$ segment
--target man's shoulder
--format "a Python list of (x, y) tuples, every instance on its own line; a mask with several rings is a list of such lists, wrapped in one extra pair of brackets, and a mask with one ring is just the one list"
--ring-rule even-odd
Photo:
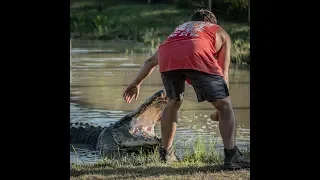
[(219, 26), (219, 29), (217, 31), (217, 35), (224, 39), (230, 38), (229, 33), (221, 26)]
[(218, 31), (217, 32), (217, 33), (222, 34), (227, 34), (228, 36), (228, 33), (223, 27), (218, 25), (219, 27)]

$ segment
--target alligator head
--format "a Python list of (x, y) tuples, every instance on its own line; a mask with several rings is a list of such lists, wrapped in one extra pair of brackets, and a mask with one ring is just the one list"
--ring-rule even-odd
[(148, 149), (148, 147), (152, 147), (160, 145), (161, 139), (155, 134), (154, 129), (155, 125), (160, 122), (161, 116), (164, 109), (167, 103), (167, 98), (166, 94), (164, 90), (160, 90), (147, 99), (145, 102), (132, 112), (128, 114), (118, 121), (104, 132), (101, 133), (97, 144), (97, 149), (113, 149), (110, 144), (103, 140), (108, 136), (112, 135), (113, 139), (120, 149), (124, 149), (127, 151), (136, 151), (142, 147), (142, 149)]

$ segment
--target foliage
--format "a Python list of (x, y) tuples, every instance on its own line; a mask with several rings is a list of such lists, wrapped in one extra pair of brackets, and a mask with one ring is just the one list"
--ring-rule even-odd
[[(189, 20), (195, 9), (178, 9), (173, 5), (149, 5), (133, 4), (131, 5), (113, 5), (99, 12), (94, 6), (83, 11), (84, 7), (71, 9), (70, 20), (70, 28), (71, 38), (76, 39), (109, 40), (127, 40), (139, 42), (142, 42), (150, 47), (150, 53), (154, 52), (160, 43), (172, 32), (175, 27), (185, 21)], [(217, 14), (218, 23), (229, 33), (233, 43), (232, 50), (232, 62), (242, 65), (250, 64), (250, 46), (249, 27), (247, 23), (237, 22), (226, 20), (225, 16)]]

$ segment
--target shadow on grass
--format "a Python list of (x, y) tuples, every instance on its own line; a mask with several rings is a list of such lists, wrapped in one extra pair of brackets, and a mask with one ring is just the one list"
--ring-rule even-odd
[[(195, 166), (183, 167), (160, 167), (162, 166), (156, 167), (140, 167), (124, 168), (120, 168), (98, 167), (98, 166), (79, 170), (71, 169), (70, 174), (71, 177), (76, 177), (84, 175), (93, 174), (97, 174), (106, 176), (115, 175), (120, 175), (123, 179), (130, 178), (134, 174), (135, 177), (146, 178), (152, 176), (157, 176), (164, 175), (168, 176), (173, 175), (190, 175), (195, 174), (200, 172), (205, 173), (209, 173), (207, 172), (213, 173), (217, 172), (222, 171), (221, 166), (219, 165), (206, 165), (208, 166), (203, 166), (199, 167)], [(245, 169), (248, 170), (250, 169)]]

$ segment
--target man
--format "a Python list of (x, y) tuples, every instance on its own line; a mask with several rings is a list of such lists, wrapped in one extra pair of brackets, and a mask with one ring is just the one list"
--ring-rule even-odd
[(178, 118), (178, 113), (183, 101), (185, 85), (185, 81), (192, 85), (197, 96), (198, 102), (207, 101), (211, 103), (217, 110), (217, 114), (211, 117), (218, 120), (220, 133), (223, 140), (225, 157), (224, 167), (234, 169), (250, 167), (250, 160), (244, 157), (235, 144), (236, 134), (235, 118), (229, 95), (228, 73), (230, 61), (231, 41), (229, 35), (221, 26), (217, 25), (217, 21), (214, 14), (207, 10), (199, 10), (192, 16), (191, 21), (182, 24), (176, 28), (160, 46), (153, 56), (146, 60), (143, 66), (137, 76), (124, 92), (123, 96), (126, 102), (130, 103), (134, 97), (137, 99), (139, 94), (140, 85), (145, 78), (149, 76), (158, 64), (163, 83), (169, 100), (163, 112), (161, 124), (162, 144), (160, 151), (160, 160), (172, 162), (177, 160), (172, 147), (174, 137)]

